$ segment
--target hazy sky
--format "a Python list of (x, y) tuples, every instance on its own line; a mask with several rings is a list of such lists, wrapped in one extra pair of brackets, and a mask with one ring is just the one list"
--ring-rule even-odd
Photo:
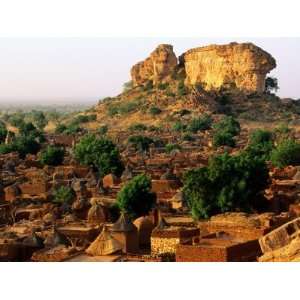
[(116, 95), (121, 91), (123, 83), (130, 80), (130, 69), (133, 64), (147, 57), (152, 50), (160, 43), (169, 43), (173, 45), (175, 53), (179, 55), (188, 49), (213, 43), (220, 44), (233, 41), (242, 42), (251, 41), (271, 53), (277, 61), (277, 68), (269, 74), (278, 77), (280, 89), (278, 94), (283, 97), (300, 98), (300, 86), (298, 78), (300, 71), (300, 38), (212, 38), (75, 38), (0, 38), (0, 102), (16, 99), (26, 102), (32, 100), (47, 103), (53, 102), (59, 99), (98, 99), (102, 97)]

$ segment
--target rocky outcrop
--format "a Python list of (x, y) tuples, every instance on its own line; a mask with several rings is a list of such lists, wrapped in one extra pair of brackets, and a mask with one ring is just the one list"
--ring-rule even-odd
[(184, 53), (180, 58), (181, 63), (185, 65), (186, 79), (185, 83), (189, 85), (202, 84), (206, 90), (218, 89), (224, 86), (232, 87), (247, 93), (260, 92), (264, 91), (265, 80), (266, 74), (276, 67), (275, 59), (269, 54), (260, 48), (251, 43), (231, 43), (227, 45), (213, 45), (191, 49)]
[(157, 47), (150, 55), (148, 58), (143, 61), (138, 63), (132, 67), (131, 72), (132, 79), (134, 87), (135, 86), (146, 84), (149, 80), (153, 81), (154, 86), (155, 85), (167, 79), (171, 74), (177, 64), (177, 58), (173, 51), (173, 45), (162, 44)]

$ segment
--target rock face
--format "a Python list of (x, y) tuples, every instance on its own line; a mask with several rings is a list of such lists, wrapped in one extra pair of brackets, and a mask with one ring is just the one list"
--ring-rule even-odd
[(144, 84), (150, 80), (152, 80), (154, 85), (164, 81), (172, 72), (177, 65), (177, 58), (173, 51), (173, 45), (162, 44), (157, 47), (150, 55), (147, 59), (134, 65), (131, 70), (132, 81), (134, 86), (136, 86)]
[(227, 45), (213, 45), (191, 49), (186, 52), (180, 57), (180, 61), (184, 64), (186, 73), (186, 79), (185, 83), (189, 85), (194, 85), (198, 83), (202, 84), (206, 90), (218, 89), (223, 85), (236, 88), (247, 93), (258, 92), (260, 93), (264, 91), (265, 80), (266, 74), (276, 67), (276, 61), (272, 56), (260, 48), (251, 43), (231, 43)]

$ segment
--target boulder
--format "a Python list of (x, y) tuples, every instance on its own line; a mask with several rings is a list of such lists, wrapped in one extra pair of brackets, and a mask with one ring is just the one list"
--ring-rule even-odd
[(137, 86), (145, 84), (149, 81), (152, 81), (154, 85), (156, 85), (166, 80), (170, 76), (177, 65), (177, 58), (173, 51), (173, 45), (161, 44), (150, 54), (150, 56), (143, 61), (138, 63), (132, 67), (131, 71), (131, 75), (133, 83), (133, 86)]
[(276, 67), (276, 61), (271, 55), (262, 49), (251, 43), (232, 43), (225, 45), (212, 45), (191, 49), (184, 53), (180, 58), (181, 64), (184, 64), (186, 75), (186, 79), (185, 84), (190, 85), (201, 84), (205, 90), (214, 90), (226, 86), (235, 88), (239, 90), (250, 94), (255, 92), (262, 93), (265, 88), (265, 80), (266, 74)]

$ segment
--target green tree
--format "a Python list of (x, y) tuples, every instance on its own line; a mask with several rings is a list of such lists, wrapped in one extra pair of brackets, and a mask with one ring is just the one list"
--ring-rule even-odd
[(155, 203), (156, 197), (155, 193), (151, 193), (151, 179), (142, 173), (141, 175), (136, 176), (125, 185), (117, 195), (117, 204), (121, 211), (127, 213), (132, 219), (142, 216), (147, 215)]
[(154, 116), (159, 115), (162, 111), (161, 109), (155, 106), (151, 106), (153, 107), (150, 107), (149, 112), (152, 116)]
[(276, 93), (278, 90), (279, 89), (278, 82), (277, 78), (271, 77), (267, 77), (265, 81), (265, 92), (267, 93), (271, 93), (273, 91)]
[(107, 139), (102, 137), (98, 138), (94, 135), (86, 135), (74, 146), (74, 153), (75, 159), (84, 165), (91, 166), (98, 170), (100, 176), (102, 177), (110, 173), (112, 173), (119, 176), (123, 173), (124, 167), (120, 157), (119, 151), (115, 144), (111, 141)]
[(53, 202), (59, 204), (65, 204), (70, 205), (73, 201), (75, 197), (75, 193), (73, 189), (67, 186), (60, 186), (54, 190), (52, 194), (53, 196)]
[(61, 165), (64, 159), (65, 152), (63, 148), (54, 146), (49, 146), (41, 152), (40, 156), (40, 160), (43, 165), (47, 165), (56, 166)]
[(259, 158), (260, 158), (265, 161), (270, 159), (270, 154), (273, 148), (273, 140), (274, 138), (273, 133), (267, 130), (260, 129), (256, 129), (258, 130), (253, 131), (250, 136), (249, 144), (246, 149), (249, 155)]
[(214, 214), (232, 211), (250, 211), (255, 205), (253, 200), (260, 197), (260, 192), (266, 188), (269, 176), (267, 167), (265, 162), (260, 159), (249, 156), (247, 152), (243, 152), (236, 156), (231, 156), (226, 153), (210, 159), (207, 167), (200, 168), (188, 171), (184, 177), (184, 184), (183, 193), (191, 212), (192, 216), (196, 219), (207, 218)]
[(199, 131), (203, 131), (207, 130), (211, 128), (212, 120), (210, 116), (206, 114), (205, 114), (202, 116), (197, 118), (193, 118), (188, 126), (187, 130), (193, 133), (197, 133)]
[(290, 165), (299, 165), (300, 163), (300, 144), (294, 140), (293, 139), (289, 139), (279, 143), (277, 147), (271, 152), (271, 161), (275, 167), (284, 167)]
[(46, 118), (44, 113), (40, 111), (33, 111), (33, 121), (36, 126), (39, 130), (43, 131), (46, 125), (48, 124), (48, 120)]
[(213, 141), (213, 146), (216, 147), (223, 146), (227, 146), (234, 147), (235, 145), (235, 141), (234, 137), (240, 133), (240, 125), (238, 121), (231, 116), (227, 116), (217, 123), (213, 125), (214, 130)]
[(0, 143), (3, 143), (5, 140), (8, 132), (6, 126), (3, 122), (0, 122)]
[(146, 151), (150, 149), (149, 148), (150, 144), (154, 143), (154, 140), (146, 136), (137, 135), (135, 136), (130, 136), (128, 139), (128, 143), (133, 146), (136, 150)]

